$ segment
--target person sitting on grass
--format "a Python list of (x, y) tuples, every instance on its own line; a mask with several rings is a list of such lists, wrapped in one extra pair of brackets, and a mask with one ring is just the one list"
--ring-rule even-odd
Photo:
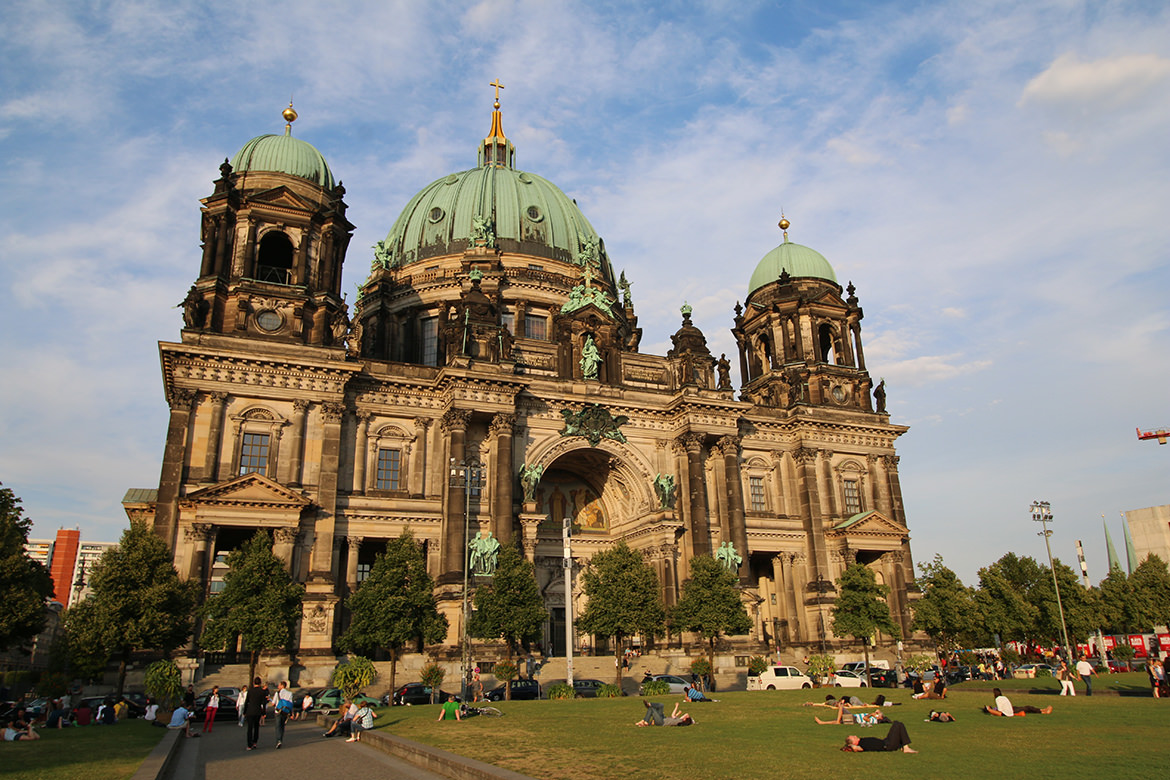
[(933, 685), (926, 693), (925, 698), (930, 699), (946, 699), (947, 689), (944, 678), (941, 674), (937, 674)]
[(1019, 707), (1014, 707), (1011, 701), (1002, 692), (999, 688), (994, 688), (993, 693), (995, 700), (994, 706), (984, 706), (983, 711), (988, 714), (1005, 717), (1022, 716), (1026, 713), (1031, 714), (1051, 714), (1054, 709), (1051, 705), (1043, 709), (1030, 705)]
[(192, 737), (197, 738), (201, 735), (191, 732), (190, 723), (193, 713), (186, 706), (181, 704), (173, 711), (172, 716), (167, 728), (175, 730), (182, 730), (184, 737)]
[(717, 702), (717, 700), (706, 697), (702, 691), (695, 687), (688, 684), (684, 684), (683, 691), (684, 696), (682, 700), (689, 702)]
[(845, 745), (840, 749), (845, 752), (891, 752), (900, 751), (906, 753), (918, 753), (910, 747), (910, 739), (904, 724), (900, 721), (893, 721), (885, 739), (874, 737), (860, 737), (853, 735), (846, 737)]
[(339, 709), (339, 717), (335, 720), (330, 729), (323, 733), (323, 737), (332, 737), (339, 734), (345, 736), (351, 735), (352, 715), (350, 714), (351, 708), (351, 701), (347, 699)]
[(35, 731), (30, 723), (26, 723), (20, 720), (6, 722), (2, 738), (6, 741), (26, 741), (37, 740), (41, 738), (39, 734)]
[(458, 721), (462, 719), (460, 707), (456, 701), (454, 695), (450, 695), (447, 702), (442, 705), (440, 715), (437, 721), (449, 720), (454, 719)]
[[(849, 710), (859, 709), (856, 705), (851, 705), (847, 699), (842, 698), (837, 701), (836, 707), (837, 711), (836, 717), (832, 720), (822, 720), (814, 716), (815, 722), (820, 725), (831, 725), (852, 724), (870, 726), (889, 721), (879, 712), (866, 713), (862, 712), (853, 713)], [(861, 705), (860, 709), (871, 708), (878, 705)]]
[(687, 726), (694, 725), (695, 721), (689, 714), (679, 712), (679, 703), (675, 703), (671, 716), (667, 717), (664, 714), (664, 705), (660, 702), (650, 702), (644, 699), (642, 703), (646, 706), (647, 711), (643, 718), (635, 723), (636, 726)]

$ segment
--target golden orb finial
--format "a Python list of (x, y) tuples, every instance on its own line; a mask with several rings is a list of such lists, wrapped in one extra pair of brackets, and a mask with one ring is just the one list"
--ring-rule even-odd
[(783, 214), (778, 224), (782, 231), (786, 231), (790, 226), (790, 222), (785, 218)]
[(282, 117), (286, 120), (286, 134), (291, 134), (291, 123), (295, 121), (298, 117), (298, 115), (293, 106), (291, 98), (289, 105), (282, 113)]

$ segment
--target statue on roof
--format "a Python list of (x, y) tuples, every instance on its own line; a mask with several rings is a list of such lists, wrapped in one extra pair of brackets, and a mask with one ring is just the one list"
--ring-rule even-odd
[(622, 293), (622, 299), (623, 307), (628, 309), (632, 307), (632, 299), (630, 291), (631, 285), (627, 280), (623, 269), (621, 273), (618, 286)]
[(582, 356), (579, 363), (581, 367), (584, 378), (595, 380), (599, 378), (599, 370), (601, 362), (601, 357), (600, 352), (593, 339), (592, 335), (587, 335), (585, 342), (582, 348)]
[(496, 238), (491, 220), (480, 215), (473, 216), (472, 225), (473, 245), (479, 247), (494, 248), (496, 244)]
[(723, 353), (717, 363), (718, 377), (718, 390), (728, 390), (732, 389), (730, 378), (730, 363), (727, 358), (725, 353)]
[(659, 474), (656, 475), (653, 481), (653, 485), (659, 504), (659, 509), (664, 510), (673, 509), (675, 500), (675, 480), (672, 474)]
[(520, 480), (524, 495), (524, 501), (527, 502), (535, 501), (535, 492), (543, 473), (543, 466), (536, 464), (533, 465), (523, 464), (520, 469)]
[(886, 395), (884, 378), (881, 378), (880, 382), (874, 389), (875, 410), (879, 413), (886, 413)]
[(738, 554), (734, 546), (731, 542), (723, 542), (715, 553), (715, 557), (723, 566), (728, 571), (733, 573), (737, 572), (743, 560), (742, 556)]

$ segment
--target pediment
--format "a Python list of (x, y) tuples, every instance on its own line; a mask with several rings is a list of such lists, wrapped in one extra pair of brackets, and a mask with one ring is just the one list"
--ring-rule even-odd
[(314, 205), (301, 197), (284, 185), (250, 195), (249, 200), (254, 204), (264, 204), (310, 211), (314, 209)]
[(292, 490), (265, 476), (255, 473), (250, 473), (232, 479), (222, 483), (192, 492), (185, 497), (185, 501), (197, 504), (231, 505), (244, 506), (264, 506), (287, 509), (299, 509), (311, 503), (303, 494)]
[(826, 536), (838, 538), (866, 537), (871, 538), (878, 537), (903, 539), (909, 537), (909, 531), (907, 527), (875, 510), (855, 514), (849, 518), (836, 524), (827, 532)]

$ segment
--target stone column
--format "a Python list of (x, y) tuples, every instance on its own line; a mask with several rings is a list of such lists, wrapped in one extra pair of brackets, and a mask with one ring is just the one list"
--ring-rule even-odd
[(276, 527), (273, 532), (274, 543), (273, 548), (274, 555), (281, 560), (287, 570), (292, 574), (293, 552), (298, 532), (297, 527)]
[(703, 436), (697, 433), (689, 433), (680, 437), (687, 456), (688, 486), (690, 502), (689, 523), (692, 539), (693, 555), (709, 555), (711, 552), (705, 496), (706, 492), (704, 467), (702, 462)]
[(250, 216), (247, 221), (245, 250), (243, 261), (243, 271), (242, 275), (246, 278), (255, 278), (256, 264), (256, 242), (257, 226), (255, 221)]
[(747, 537), (742, 482), (740, 474), (738, 450), (741, 440), (739, 436), (724, 436), (718, 441), (722, 448), (730, 523), (731, 540), (743, 559), (739, 569), (740, 584), (746, 585), (750, 577), (749, 555)]
[(418, 497), (426, 497), (426, 471), (427, 467), (426, 454), (429, 449), (427, 445), (427, 431), (432, 422), (431, 418), (421, 417), (414, 418), (416, 447), (413, 448), (413, 458), (408, 478), (409, 482), (408, 488), (410, 495)]
[(860, 322), (856, 322), (851, 325), (851, 329), (855, 348), (855, 355), (858, 369), (863, 371), (866, 369), (862, 345)]
[(777, 618), (775, 625), (775, 634), (774, 639), (778, 650), (782, 644), (787, 645), (791, 644), (792, 630), (792, 614), (788, 607), (789, 601), (784, 576), (785, 572), (783, 564), (784, 554), (777, 554), (772, 556), (771, 560), (773, 575), (773, 589), (777, 602), (773, 612)]
[(227, 394), (222, 392), (212, 392), (203, 397), (208, 401), (209, 426), (206, 446), (202, 479), (202, 483), (213, 483), (218, 482), (219, 460), (221, 450), (223, 421), (225, 405)]
[[(539, 525), (546, 520), (546, 515), (527, 511), (527, 504), (524, 511), (520, 515), (520, 520), (522, 532), (522, 547), (525, 558), (531, 563), (535, 563), (535, 550)], [(531, 507), (535, 508), (534, 502)]]
[(173, 552), (177, 541), (178, 502), (184, 468), (184, 460), (192, 409), (196, 398), (195, 391), (184, 388), (171, 388), (167, 399), (171, 408), (160, 479), (153, 530)]
[(834, 454), (832, 450), (819, 450), (818, 466), (823, 478), (822, 487), (822, 511), (828, 518), (841, 517), (836, 487), (833, 477), (832, 468), (832, 458)]
[(791, 563), (790, 570), (786, 575), (789, 584), (786, 590), (791, 595), (794, 619), (797, 623), (797, 628), (794, 634), (794, 641), (809, 642), (814, 639), (814, 628), (807, 619), (806, 600), (806, 585), (810, 580), (807, 554), (801, 553), (793, 553), (787, 561)]
[(490, 426), (495, 474), (493, 496), (492, 530), (502, 546), (511, 543), (513, 534), (513, 486), (516, 477), (513, 470), (512, 441), (516, 415), (499, 413), (493, 417)]
[(317, 502), (320, 509), (315, 524), (315, 537), (310, 578), (332, 581), (333, 557), (333, 538), (335, 531), (338, 471), (340, 459), (340, 433), (344, 405), (334, 402), (321, 403), (322, 423), (323, 429), (319, 488)]
[[(444, 489), (446, 495), (443, 534), (443, 564), (440, 582), (450, 583), (462, 580), (464, 548), (466, 541), (464, 537), (464, 515), (466, 511), (466, 484), (463, 488), (451, 487), (449, 479)], [(448, 452), (452, 468), (457, 469), (462, 466), (466, 453), (466, 430), (472, 414), (469, 410), (449, 409), (441, 420), (441, 427), (448, 437)]]
[(893, 455), (883, 456), (883, 462), (886, 468), (887, 474), (890, 506), (892, 519), (905, 526), (906, 521), (900, 486), (900, 480), (897, 467), (900, 460), (899, 456)]
[(806, 447), (801, 447), (793, 453), (797, 474), (799, 488), (800, 512), (807, 540), (807, 548), (809, 552), (810, 580), (815, 580), (819, 574), (827, 576), (828, 562), (825, 546), (823, 520), (818, 484), (817, 451)]
[(187, 577), (188, 581), (196, 582), (200, 585), (198, 600), (201, 601), (206, 588), (208, 543), (211, 535), (212, 525), (207, 523), (192, 523), (185, 531), (185, 540), (192, 548)]
[(230, 276), (232, 271), (231, 254), (231, 236), (234, 226), (225, 214), (218, 220), (217, 229), (216, 249), (213, 266), (213, 273), (222, 276)]
[[(355, 494), (364, 494), (367, 489), (367, 467), (370, 456), (369, 445), (369, 421), (372, 415), (369, 411), (362, 410), (355, 413), (358, 420), (356, 436), (355, 435), (353, 478), (351, 492)], [(406, 464), (400, 464), (401, 469)]]
[(357, 578), (358, 572), (358, 560), (360, 547), (364, 537), (354, 535), (346, 536), (347, 546), (347, 556), (346, 581), (349, 593), (353, 593), (357, 590), (358, 584)]
[(293, 414), (291, 424), (291, 435), (289, 445), (290, 451), (289, 456), (289, 485), (293, 487), (301, 487), (303, 476), (303, 445), (307, 411), (309, 407), (309, 402), (303, 399), (295, 399), (293, 405)]

